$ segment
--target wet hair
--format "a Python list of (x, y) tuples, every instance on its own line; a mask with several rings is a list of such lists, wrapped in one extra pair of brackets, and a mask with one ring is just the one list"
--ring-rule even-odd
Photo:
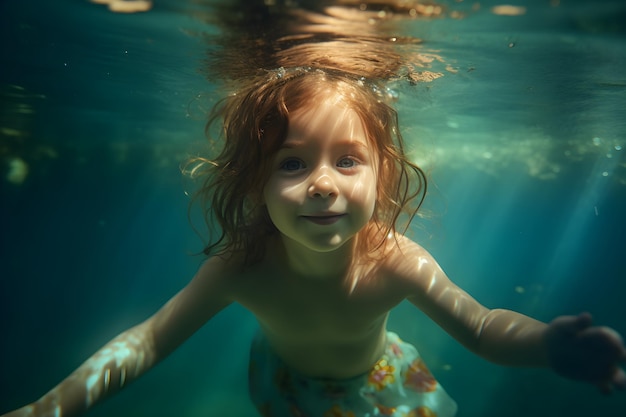
[(289, 125), (289, 114), (319, 100), (320, 95), (337, 94), (345, 105), (356, 112), (362, 122), (369, 144), (377, 159), (377, 197), (373, 217), (369, 223), (358, 235), (358, 248), (365, 253), (373, 253), (385, 243), (390, 235), (396, 236), (402, 214), (404, 226), (399, 232), (403, 234), (421, 205), (426, 191), (426, 179), (422, 170), (407, 158), (399, 130), (397, 112), (387, 103), (388, 99), (385, 89), (371, 81), (334, 71), (300, 67), (271, 71), (261, 77), (250, 78), (234, 93), (221, 100), (214, 108), (207, 123), (207, 132), (211, 132), (215, 124), (221, 122), (223, 145), (220, 153), (213, 159), (195, 158), (189, 171), (192, 176), (203, 180), (191, 203), (200, 203), (204, 217), (211, 231), (213, 225), (219, 225), (220, 230), (203, 250), (205, 254), (225, 255), (239, 252), (243, 254), (246, 265), (262, 260), (268, 237), (277, 233), (262, 199), (263, 188), (269, 177), (272, 161), (286, 138)]

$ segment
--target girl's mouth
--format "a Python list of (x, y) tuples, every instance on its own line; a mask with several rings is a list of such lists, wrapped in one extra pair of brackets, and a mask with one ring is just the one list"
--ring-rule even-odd
[(301, 216), (305, 219), (313, 223), (320, 225), (330, 225), (335, 223), (345, 216), (345, 214), (334, 214), (330, 215), (319, 215)]

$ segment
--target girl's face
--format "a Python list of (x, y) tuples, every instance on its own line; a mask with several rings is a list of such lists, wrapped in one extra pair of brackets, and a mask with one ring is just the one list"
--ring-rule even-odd
[(300, 109), (290, 114), (287, 137), (274, 158), (270, 175), (263, 191), (263, 197), (272, 221), (285, 239), (317, 252), (327, 252), (338, 248), (357, 234), (370, 220), (373, 214), (377, 198), (376, 187), (377, 182), (376, 167), (378, 161), (368, 141), (362, 122), (357, 114), (349, 108), (336, 96), (332, 94), (321, 100), (316, 100), (312, 106)]

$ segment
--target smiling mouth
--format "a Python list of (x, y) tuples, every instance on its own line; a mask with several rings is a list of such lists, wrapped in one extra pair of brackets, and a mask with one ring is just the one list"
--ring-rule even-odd
[(345, 216), (345, 214), (335, 214), (331, 215), (321, 215), (301, 216), (305, 219), (313, 223), (320, 225), (330, 225), (335, 223)]

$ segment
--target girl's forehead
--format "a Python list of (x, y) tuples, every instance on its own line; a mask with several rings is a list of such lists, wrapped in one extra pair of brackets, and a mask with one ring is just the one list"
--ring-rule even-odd
[(314, 143), (320, 146), (334, 146), (357, 149), (368, 154), (372, 158), (376, 160), (377, 147), (368, 133), (365, 122), (359, 113), (351, 105), (334, 97), (327, 97), (323, 99), (312, 100), (304, 106), (290, 113), (286, 137), (281, 148), (301, 147), (306, 143)]

